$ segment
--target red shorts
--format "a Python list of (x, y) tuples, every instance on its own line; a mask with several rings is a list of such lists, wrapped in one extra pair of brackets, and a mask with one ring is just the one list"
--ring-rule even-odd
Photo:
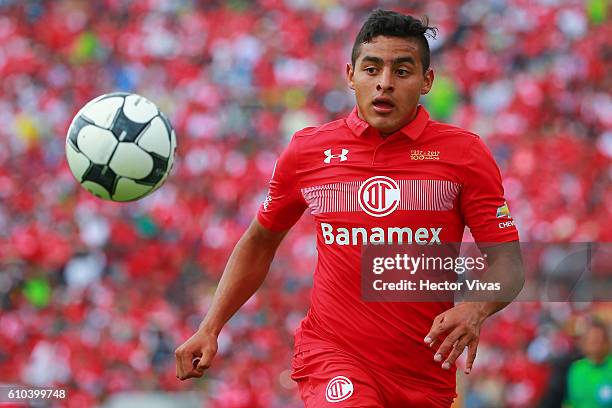
[(292, 362), (292, 378), (297, 382), (301, 396), (306, 408), (336, 407), (341, 408), (356, 407), (363, 408), (450, 408), (455, 397), (433, 395), (422, 388), (418, 389), (389, 376), (376, 371), (362, 364), (350, 354), (331, 346), (310, 349), (302, 348), (295, 353)]

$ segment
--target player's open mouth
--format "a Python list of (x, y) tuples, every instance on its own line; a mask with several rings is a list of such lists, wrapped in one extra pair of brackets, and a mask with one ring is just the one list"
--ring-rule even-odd
[(391, 112), (394, 108), (395, 106), (393, 102), (389, 99), (384, 97), (378, 97), (373, 100), (372, 105), (375, 112), (380, 113), (387, 113)]

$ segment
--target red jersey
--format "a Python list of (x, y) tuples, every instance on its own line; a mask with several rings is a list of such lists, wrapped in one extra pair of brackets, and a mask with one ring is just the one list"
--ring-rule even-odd
[[(296, 334), (296, 348), (309, 347), (320, 339), (354, 355), (366, 364), (417, 387), (424, 387), (441, 395), (455, 395), (455, 369), (444, 370), (433, 359), (434, 350), (423, 342), (436, 315), (454, 306), (451, 302), (364, 302), (361, 297), (360, 267), (361, 245), (369, 243), (428, 243), (461, 242), (465, 226), (469, 227), (476, 242), (504, 242), (518, 240), (518, 233), (507, 212), (499, 170), (490, 152), (478, 136), (465, 130), (431, 120), (425, 108), (419, 105), (415, 119), (398, 131), (383, 139), (379, 131), (357, 116), (357, 108), (346, 118), (297, 132), (277, 162), (270, 184), (269, 193), (258, 214), (258, 220), (265, 228), (275, 231), (287, 230), (298, 220), (305, 209), (309, 208), (317, 223), (317, 242), (318, 258), (311, 297), (311, 307)], [(500, 223), (500, 211), (507, 216)]]

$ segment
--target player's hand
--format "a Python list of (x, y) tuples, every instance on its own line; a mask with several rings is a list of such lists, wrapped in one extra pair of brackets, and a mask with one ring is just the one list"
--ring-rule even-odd
[(205, 370), (209, 368), (218, 348), (217, 336), (200, 329), (184, 343), (175, 350), (176, 366), (176, 376), (181, 380), (185, 380), (191, 378), (199, 378), (204, 374)]
[(435, 362), (442, 362), (442, 369), (449, 369), (456, 360), (463, 352), (466, 347), (468, 348), (468, 355), (465, 369), (465, 373), (469, 374), (476, 356), (481, 326), (488, 314), (484, 312), (481, 304), (477, 302), (471, 303), (462, 303), (438, 315), (434, 320), (431, 328), (424, 340), (431, 347), (440, 342), (438, 349), (434, 356)]

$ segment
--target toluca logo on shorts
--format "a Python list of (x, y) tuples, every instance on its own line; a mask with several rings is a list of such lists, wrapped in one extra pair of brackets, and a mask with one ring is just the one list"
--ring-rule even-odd
[(382, 244), (410, 244), (415, 243), (420, 245), (431, 244), (441, 244), (439, 235), (442, 231), (442, 227), (436, 228), (419, 228), (414, 230), (408, 227), (389, 227), (387, 228), (375, 227), (368, 229), (362, 227), (356, 228), (335, 228), (330, 224), (322, 222), (321, 227), (324, 244), (351, 245)]
[(329, 164), (330, 164), (332, 159), (339, 159), (340, 162), (347, 160), (347, 155), (349, 151), (350, 150), (342, 148), (340, 154), (334, 154), (332, 153), (332, 149), (328, 149), (324, 151), (325, 156), (324, 163)]
[(349, 398), (353, 394), (354, 388), (352, 383), (347, 377), (341, 376), (336, 376), (329, 381), (326, 388), (326, 400), (331, 403), (335, 403), (343, 401)]
[(358, 191), (358, 201), (361, 208), (368, 214), (375, 217), (382, 217), (391, 214), (398, 206), (400, 202), (400, 189), (398, 183), (394, 180), (388, 177), (382, 176), (375, 176), (366, 180), (360, 187)]

